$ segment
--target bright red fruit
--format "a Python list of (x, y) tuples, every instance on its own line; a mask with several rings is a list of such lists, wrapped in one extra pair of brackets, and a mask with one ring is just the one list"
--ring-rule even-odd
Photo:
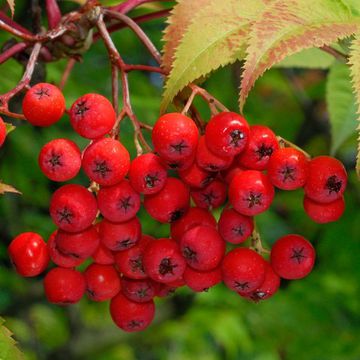
[(5, 140), (6, 136), (6, 126), (2, 118), (0, 116), (0, 147), (2, 146)]
[(201, 208), (213, 209), (217, 208), (225, 203), (227, 194), (227, 187), (221, 180), (215, 180), (212, 182), (203, 189), (191, 191), (191, 196), (196, 205)]
[(151, 279), (139, 280), (128, 279), (123, 277), (121, 280), (121, 288), (122, 292), (129, 300), (137, 302), (142, 303), (152, 300), (155, 295), (155, 288), (154, 283)]
[(47, 267), (50, 259), (47, 246), (43, 239), (39, 234), (31, 232), (26, 232), (19, 235), (13, 239), (8, 248), (8, 252), (11, 260), (18, 274), (25, 277), (32, 277), (41, 274)]
[(199, 167), (195, 161), (190, 167), (184, 170), (179, 170), (178, 173), (182, 181), (191, 187), (198, 188), (202, 188), (209, 184), (215, 179), (216, 175), (216, 174), (207, 171)]
[(222, 281), (222, 276), (221, 267), (216, 267), (218, 268), (205, 272), (201, 272), (193, 269), (189, 266), (187, 266), (184, 272), (183, 277), (186, 285), (193, 291), (198, 292), (206, 291), (210, 288), (214, 286)]
[(307, 214), (311, 219), (317, 223), (323, 224), (325, 223), (337, 221), (342, 215), (345, 209), (345, 202), (343, 196), (336, 200), (330, 203), (320, 203), (316, 202), (305, 196), (303, 203), (304, 209)]
[(94, 263), (100, 264), (103, 265), (111, 265), (115, 263), (115, 258), (113, 252), (100, 242), (100, 243), (97, 249), (92, 256)]

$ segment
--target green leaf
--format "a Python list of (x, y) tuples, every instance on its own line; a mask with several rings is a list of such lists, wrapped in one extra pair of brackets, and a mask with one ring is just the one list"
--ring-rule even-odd
[(357, 119), (355, 97), (352, 91), (350, 76), (350, 70), (348, 66), (344, 64), (336, 63), (330, 70), (327, 82), (326, 93), (326, 97), (331, 127), (332, 140), (331, 147), (331, 153), (335, 154), (338, 149), (342, 144), (356, 129)]
[(6, 131), (6, 133), (7, 135), (16, 129), (17, 128), (13, 125), (9, 123), (5, 123)]
[(360, 25), (360, 18), (353, 15), (349, 8), (340, 1), (336, 0), (278, 0), (271, 3), (252, 26), (242, 80), (239, 103), (242, 110), (246, 99), (257, 78), (261, 76), (265, 71), (288, 56), (307, 48), (320, 47), (330, 44), (337, 40), (353, 34)]
[(12, 336), (13, 335), (10, 330), (6, 327), (4, 325), (5, 320), (2, 318), (0, 318), (0, 359), (3, 360), (20, 360), (24, 359), (24, 356), (22, 352), (17, 348), (16, 343)]
[(264, 6), (263, 0), (209, 0), (206, 6), (201, 9), (194, 15), (193, 20), (182, 39), (180, 44), (176, 50), (174, 62), (166, 84), (161, 107), (161, 111), (164, 112), (171, 101), (186, 85), (220, 67), (224, 66), (244, 57), (248, 34), (250, 29), (250, 24), (262, 10)]
[(106, 6), (114, 6), (122, 3), (126, 0), (100, 0), (101, 5)]

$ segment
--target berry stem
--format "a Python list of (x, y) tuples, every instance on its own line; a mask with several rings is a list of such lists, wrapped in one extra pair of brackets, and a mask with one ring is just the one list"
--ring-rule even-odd
[(70, 58), (67, 63), (67, 64), (63, 73), (59, 84), (59, 88), (62, 90), (63, 90), (65, 86), (73, 68), (76, 62), (76, 59), (74, 58)]
[(277, 136), (277, 139), (279, 143), (280, 148), (290, 147), (295, 149), (299, 151), (305, 155), (308, 159), (311, 159), (311, 155), (304, 150), (288, 140), (285, 139), (280, 136)]
[(251, 248), (261, 255), (266, 254), (270, 254), (270, 251), (266, 249), (263, 247), (261, 238), (260, 234), (257, 229), (255, 224), (255, 226), (253, 232), (251, 236)]
[(62, 15), (59, 7), (56, 0), (46, 0), (46, 5), (45, 3), (47, 15), (48, 20), (49, 28), (52, 29), (56, 28), (59, 24), (61, 20)]
[(345, 54), (341, 52), (336, 49), (332, 48), (331, 46), (325, 45), (321, 47), (320, 48), (320, 49), (336, 58), (338, 60), (344, 63), (347, 63), (348, 61), (348, 56)]
[(0, 64), (4, 63), (6, 61), (13, 56), (28, 47), (28, 44), (24, 42), (19, 42), (9, 48), (2, 53), (0, 55)]
[(112, 75), (112, 98), (113, 106), (115, 110), (115, 112), (118, 116), (119, 110), (119, 103), (118, 99), (119, 91), (119, 71), (118, 67), (114, 64), (113, 63), (111, 67)]

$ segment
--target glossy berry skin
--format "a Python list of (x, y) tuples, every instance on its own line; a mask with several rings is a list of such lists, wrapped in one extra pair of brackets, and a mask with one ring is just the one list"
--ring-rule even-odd
[(152, 300), (155, 295), (155, 289), (154, 282), (148, 279), (142, 280), (138, 280), (128, 279), (123, 277), (121, 280), (121, 288), (122, 292), (129, 300), (137, 302), (142, 303)]
[(0, 147), (2, 146), (5, 141), (6, 135), (6, 126), (2, 118), (0, 116)]
[(95, 139), (103, 136), (110, 132), (114, 125), (116, 120), (116, 114), (109, 100), (103, 96), (98, 94), (93, 93), (91, 94), (87, 94), (82, 96), (75, 101), (70, 110), (70, 122), (75, 131), (83, 137), (90, 139)]
[(185, 260), (182, 256), (178, 244), (174, 241), (169, 239), (163, 238), (148, 243), (143, 254), (143, 264), (145, 272), (150, 278), (158, 282), (167, 283), (180, 279), (182, 276), (186, 266)]
[(168, 160), (161, 158), (163, 165), (169, 170), (175, 170), (177, 171), (189, 169), (195, 161), (195, 154), (190, 154), (190, 155), (181, 159), (177, 160)]
[(223, 170), (230, 166), (233, 160), (233, 156), (222, 157), (210, 151), (207, 146), (205, 136), (201, 136), (198, 145), (196, 155), (196, 161), (198, 166), (206, 171), (215, 172)]
[(70, 180), (77, 175), (81, 167), (81, 152), (77, 145), (73, 142), (67, 139), (56, 139), (49, 142), (43, 146), (39, 154), (38, 162), (41, 170), (50, 180), (62, 182)]
[(120, 292), (120, 293), (111, 300), (110, 307), (110, 313), (113, 320), (116, 325), (123, 330), (127, 332), (132, 332), (139, 331), (143, 330), (149, 326), (152, 321), (154, 317), (155, 311), (155, 306), (153, 300), (143, 303), (135, 302), (130, 300)]
[(135, 217), (127, 222), (117, 223), (113, 223), (105, 219), (102, 220), (99, 226), (99, 231), (101, 242), (109, 249), (113, 251), (121, 251), (130, 248), (138, 243), (141, 237), (141, 222)]
[(122, 222), (127, 221), (131, 219), (136, 215), (140, 208), (140, 195), (133, 189), (128, 180), (124, 180), (118, 184), (114, 186), (105, 188), (101, 188), (98, 194), (97, 201), (98, 199), (98, 206), (101, 213), (107, 220), (114, 222)]
[(194, 269), (200, 271), (209, 271), (219, 266), (225, 254), (225, 243), (215, 228), (203, 225), (199, 225), (187, 231), (182, 237), (180, 241), (180, 249), (188, 265)]
[(115, 258), (113, 252), (100, 242), (99, 246), (98, 247), (92, 256), (94, 263), (102, 265), (111, 265), (115, 263)]
[(147, 212), (156, 220), (163, 223), (175, 221), (179, 219), (185, 214), (189, 207), (190, 197), (189, 189), (178, 179), (169, 177), (167, 180), (165, 185), (162, 190), (155, 194), (151, 195), (146, 195), (144, 199), (144, 206)]
[(229, 187), (229, 200), (235, 210), (239, 212), (240, 214), (248, 216), (254, 216), (267, 210), (271, 204), (275, 194), (274, 188), (267, 176), (256, 170), (247, 170), (236, 175), (233, 179)]
[(86, 287), (85, 280), (83, 274), (76, 270), (65, 268), (57, 267), (50, 270), (47, 274), (44, 279), (44, 288), (47, 299), (50, 303), (61, 305), (68, 305), (76, 303), (80, 301), (85, 292)]
[(234, 244), (239, 244), (245, 242), (252, 233), (254, 229), (254, 225), (253, 218), (243, 215), (239, 213), (233, 209), (227, 209), (225, 208), (222, 212), (218, 224), (218, 230), (223, 239), (228, 242)]
[(303, 187), (307, 179), (309, 161), (303, 153), (296, 149), (290, 148), (280, 148), (274, 152), (270, 158), (268, 165), (268, 176), (273, 185), (282, 190), (294, 190), (298, 188)]
[(221, 180), (215, 180), (204, 188), (199, 190), (191, 191), (191, 196), (196, 205), (201, 208), (209, 209), (213, 209), (217, 208), (225, 203), (227, 195), (227, 187)]
[(11, 261), (15, 267), (17, 273), (25, 277), (32, 277), (41, 274), (47, 267), (50, 260), (49, 253), (47, 246), (43, 239), (39, 234), (31, 232), (26, 232), (19, 235), (12, 240), (8, 248), (8, 251)]
[(95, 198), (85, 187), (74, 184), (69, 184), (61, 187), (54, 192), (50, 202), (50, 215), (55, 224), (61, 229), (68, 232), (79, 232), (89, 227), (95, 219), (97, 212), (97, 204)]
[(45, 83), (38, 83), (31, 88), (25, 95), (22, 105), (23, 113), (28, 122), (35, 126), (40, 126), (44, 127), (49, 126), (57, 122), (63, 116), (65, 109), (65, 99), (59, 88), (51, 84)]
[(156, 193), (161, 190), (164, 186), (167, 178), (167, 172), (161, 161), (159, 157), (152, 153), (148, 153), (139, 156), (134, 159), (131, 163), (129, 175), (131, 185), (137, 192), (145, 194), (152, 194)]
[(246, 147), (243, 152), (239, 155), (238, 160), (239, 165), (249, 169), (260, 170), (265, 170), (272, 155), (279, 147), (278, 142), (274, 133), (271, 129), (265, 126), (259, 125), (255, 125), (250, 127), (250, 131), (249, 140)]
[(119, 141), (109, 138), (103, 138), (90, 145), (84, 152), (82, 163), (83, 170), (90, 179), (103, 186), (112, 186), (122, 181), (129, 170), (130, 166), (130, 157), (127, 150)]
[(315, 250), (310, 242), (300, 235), (291, 234), (282, 237), (276, 241), (272, 248), (270, 257), (271, 261), (271, 265), (275, 272), (282, 278), (291, 280), (303, 278), (309, 274), (314, 266), (315, 258)]
[(206, 145), (210, 151), (219, 156), (233, 156), (242, 152), (245, 147), (249, 137), (249, 126), (246, 120), (238, 114), (231, 112), (222, 112), (212, 117), (206, 127), (205, 134)]
[(345, 202), (343, 196), (336, 200), (330, 203), (320, 203), (316, 202), (305, 196), (303, 203), (304, 209), (307, 215), (315, 222), (321, 224), (337, 221), (342, 215), (345, 210)]
[(55, 238), (57, 249), (65, 255), (72, 256), (72, 257), (85, 259), (93, 255), (98, 247), (100, 242), (99, 235), (94, 226), (90, 226), (90, 227), (80, 232), (76, 233), (72, 233), (66, 232), (60, 229), (57, 233)]
[(191, 207), (187, 212), (182, 218), (176, 221), (171, 223), (170, 227), (171, 231), (171, 238), (179, 242), (184, 233), (188, 230), (196, 226), (200, 225), (204, 225), (211, 226), (216, 228), (216, 221), (212, 213), (204, 209), (197, 207)]
[(184, 272), (183, 277), (186, 285), (192, 290), (196, 292), (208, 291), (208, 289), (214, 286), (222, 281), (222, 276), (221, 267), (216, 267), (218, 268), (205, 272), (201, 272), (193, 269), (189, 266), (187, 266)]
[(311, 199), (320, 203), (330, 203), (340, 198), (343, 194), (345, 190), (347, 182), (347, 173), (342, 163), (338, 160), (329, 156), (319, 156), (309, 161), (309, 169), (307, 181), (304, 187), (305, 195)]
[(86, 284), (86, 291), (87, 295), (91, 300), (96, 301), (104, 301), (113, 298), (119, 292), (121, 287), (120, 283), (120, 279), (119, 275), (113, 266), (109, 265), (102, 265), (92, 263), (94, 264), (89, 265), (84, 272), (84, 276)]
[(193, 120), (179, 113), (169, 113), (161, 116), (155, 123), (152, 133), (152, 140), (155, 150), (164, 160), (175, 161), (183, 159), (195, 154), (196, 148), (198, 141), (198, 130)]
[(234, 291), (238, 292), (240, 294), (248, 294), (260, 287), (265, 278), (265, 270), (266, 266), (265, 261), (258, 253), (248, 248), (237, 248), (227, 253), (222, 263), (222, 268), (223, 280), (227, 287)]
[(182, 181), (188, 185), (189, 186), (195, 188), (203, 188), (209, 184), (215, 179), (216, 175), (216, 174), (207, 171), (199, 167), (195, 161), (190, 167), (184, 170), (179, 170), (178, 173)]

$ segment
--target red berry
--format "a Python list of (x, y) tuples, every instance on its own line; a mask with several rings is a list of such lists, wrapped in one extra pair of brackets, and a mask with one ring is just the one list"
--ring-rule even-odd
[(292, 148), (280, 148), (273, 153), (269, 161), (267, 170), (269, 178), (273, 185), (284, 190), (293, 190), (304, 186), (307, 179), (308, 169), (308, 160), (304, 154), (300, 151)]
[(206, 171), (198, 166), (196, 162), (194, 162), (190, 167), (184, 170), (179, 170), (178, 173), (182, 181), (191, 187), (196, 188), (203, 188), (214, 180), (216, 176), (216, 174)]
[(113, 266), (109, 265), (102, 265), (93, 263), (87, 267), (84, 273), (85, 283), (86, 281), (86, 292), (89, 298), (94, 301), (104, 301), (112, 298), (117, 295), (121, 288), (120, 283), (120, 279), (119, 275)]
[(214, 286), (222, 281), (222, 276), (221, 267), (217, 267), (217, 268), (206, 272), (202, 272), (195, 270), (188, 266), (187, 266), (184, 272), (183, 277), (186, 285), (193, 291), (198, 292), (206, 291), (210, 288)]
[(2, 146), (5, 141), (6, 135), (7, 134), (6, 130), (6, 126), (2, 118), (0, 116), (0, 147)]
[(202, 271), (208, 271), (216, 268), (220, 263), (225, 253), (225, 243), (214, 227), (199, 225), (187, 231), (182, 237), (180, 241), (180, 249), (188, 265), (197, 270)]
[(77, 145), (72, 141), (65, 139), (55, 139), (44, 145), (40, 152), (38, 160), (41, 171), (50, 179), (54, 181), (66, 181), (71, 179), (77, 175), (81, 167), (81, 152)]
[(191, 167), (195, 160), (195, 154), (190, 154), (190, 155), (181, 159), (177, 160), (171, 160), (161, 159), (166, 169), (172, 170), (176, 170), (178, 171), (187, 169)]
[(239, 244), (244, 242), (253, 232), (254, 226), (253, 218), (246, 216), (242, 215), (233, 209), (227, 209), (225, 208), (222, 212), (218, 224), (218, 230), (223, 239), (228, 242), (234, 244)]
[(279, 147), (278, 142), (275, 135), (271, 129), (265, 126), (259, 125), (255, 125), (250, 127), (250, 133), (249, 140), (246, 147), (237, 159), (240, 165), (249, 169), (259, 170), (263, 170), (267, 168), (268, 163), (272, 155)]
[(320, 203), (329, 203), (341, 197), (345, 190), (347, 182), (347, 173), (342, 163), (338, 160), (329, 156), (318, 156), (309, 162), (309, 167), (308, 178), (304, 188), (305, 191), (305, 195), (311, 199)]
[(47, 274), (44, 279), (44, 286), (45, 294), (49, 302), (60, 305), (67, 305), (76, 303), (80, 301), (85, 292), (86, 285), (85, 284), (85, 280), (83, 274), (78, 271), (72, 269), (57, 267), (50, 270)]
[(103, 96), (98, 94), (86, 94), (76, 100), (70, 110), (70, 122), (75, 131), (85, 138), (94, 139), (101, 137), (110, 132), (114, 125), (116, 120), (116, 114), (109, 100)]
[(271, 250), (271, 265), (274, 270), (281, 278), (288, 279), (299, 279), (308, 275), (311, 271), (314, 265), (315, 259), (315, 251), (310, 242), (303, 237), (299, 235), (290, 234), (282, 237), (276, 241)]
[(255, 251), (248, 248), (236, 248), (228, 253), (224, 258), (222, 265), (223, 280), (227, 287), (241, 294), (247, 294), (259, 288), (265, 279), (265, 267), (266, 265), (264, 259), (257, 253)]
[(155, 219), (160, 222), (172, 222), (178, 220), (185, 214), (189, 207), (190, 198), (189, 189), (179, 180), (175, 178), (168, 178), (164, 187), (158, 193), (151, 195), (146, 195), (144, 199), (144, 206), (147, 212)]
[(109, 249), (104, 245), (100, 242), (100, 243), (97, 249), (92, 256), (94, 263), (100, 264), (103, 265), (111, 265), (115, 263), (115, 259), (114, 255), (110, 249)]
[(236, 158), (235, 160), (229, 168), (221, 172), (221, 175), (224, 181), (229, 185), (234, 177), (238, 174), (248, 169), (244, 168), (237, 164)]
[(123, 277), (121, 280), (121, 288), (122, 292), (129, 300), (137, 302), (142, 303), (152, 300), (155, 295), (155, 289), (154, 282), (148, 279), (142, 280), (138, 280), (128, 279)]
[(116, 184), (123, 180), (130, 167), (130, 157), (127, 150), (119, 141), (109, 138), (102, 138), (104, 139), (97, 140), (86, 149), (83, 156), (82, 165), (83, 169), (88, 177), (92, 180), (103, 186), (111, 186)]
[(11, 260), (15, 267), (17, 273), (25, 277), (32, 277), (41, 274), (47, 267), (50, 260), (47, 246), (43, 239), (39, 234), (31, 232), (26, 232), (19, 235), (13, 239), (8, 248), (8, 252)]
[(120, 292), (120, 293), (111, 300), (110, 307), (110, 313), (113, 320), (116, 325), (123, 330), (129, 332), (139, 331), (143, 330), (149, 326), (152, 321), (154, 317), (155, 311), (155, 306), (152, 300), (144, 303), (134, 302), (128, 299)]
[(205, 136), (206, 144), (209, 150), (220, 156), (233, 156), (240, 153), (244, 148), (248, 140), (249, 134), (249, 126), (246, 120), (241, 116), (233, 112), (222, 112), (212, 117), (206, 127)]
[(207, 185), (205, 188), (199, 190), (191, 191), (191, 196), (197, 207), (204, 208), (213, 209), (217, 208), (225, 203), (227, 194), (227, 189), (225, 184), (222, 181), (216, 180)]
[(267, 177), (267, 176), (258, 171), (252, 170), (247, 170), (236, 175), (233, 179), (229, 187), (229, 200), (235, 210), (244, 215), (249, 216), (253, 216), (263, 212), (269, 208), (271, 204), (275, 194), (273, 186)]
[(325, 223), (337, 221), (342, 215), (345, 209), (345, 202), (343, 196), (336, 200), (330, 203), (320, 203), (316, 202), (305, 196), (303, 204), (304, 209), (307, 214), (314, 222), (322, 224)]
[(141, 234), (141, 225), (139, 219), (135, 217), (127, 222), (117, 223), (112, 223), (105, 219), (102, 220), (99, 227), (99, 231), (101, 242), (108, 248), (113, 251), (119, 251), (124, 250), (130, 248), (136, 244), (140, 240)]
[(114, 222), (122, 222), (127, 221), (133, 218), (140, 209), (140, 195), (135, 191), (127, 180), (124, 180), (118, 184), (114, 186), (105, 188), (101, 188), (98, 194), (98, 206), (101, 213), (107, 220)]
[(95, 198), (85, 187), (74, 184), (69, 184), (61, 187), (53, 193), (50, 203), (50, 214), (55, 224), (61, 229), (68, 232), (79, 232), (89, 227), (96, 218), (97, 210), (97, 206)]
[(175, 241), (163, 238), (148, 243), (143, 254), (143, 264), (146, 274), (153, 280), (163, 283), (168, 283), (181, 278), (186, 266), (186, 262), (182, 256), (178, 245)]
[(25, 95), (22, 105), (24, 116), (33, 126), (49, 126), (58, 121), (62, 116), (65, 110), (65, 99), (61, 91), (54, 85), (46, 83), (38, 83), (29, 90)]

